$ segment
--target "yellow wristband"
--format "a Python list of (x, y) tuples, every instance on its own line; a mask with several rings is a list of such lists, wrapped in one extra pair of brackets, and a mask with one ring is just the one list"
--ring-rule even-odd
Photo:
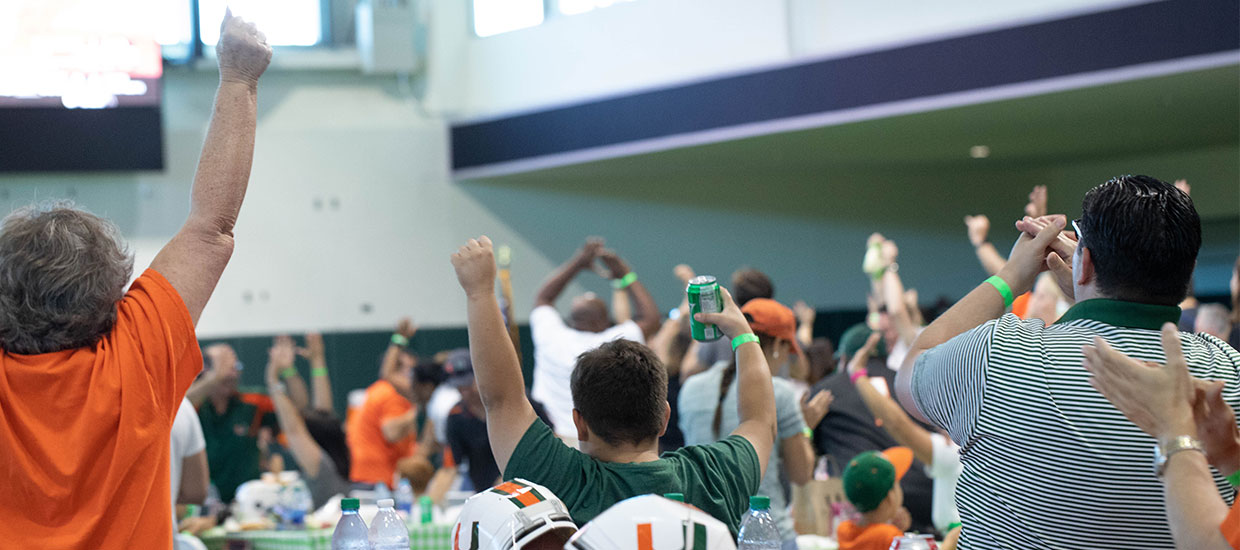
[(1011, 307), (1014, 301), (1014, 297), (1013, 292), (1008, 284), (1002, 278), (997, 275), (988, 278), (984, 282), (991, 285), (1002, 295), (1006, 309)]

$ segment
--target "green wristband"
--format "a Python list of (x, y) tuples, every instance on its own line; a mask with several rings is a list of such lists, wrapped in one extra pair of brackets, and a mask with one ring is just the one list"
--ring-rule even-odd
[(285, 380), (292, 377), (297, 375), (297, 370), (293, 367), (286, 367), (280, 371), (279, 376), (281, 380)]
[(1011, 307), (1014, 301), (1014, 295), (1009, 285), (1002, 278), (997, 275), (988, 278), (984, 282), (991, 285), (1002, 295), (1006, 309)]
[(759, 342), (759, 337), (752, 333), (746, 333), (735, 337), (732, 341), (732, 348), (734, 352), (741, 345), (752, 342), (757, 343)]
[(629, 273), (618, 279), (614, 279), (611, 283), (613, 287), (618, 290), (627, 288), (633, 284), (637, 280), (637, 276), (635, 272), (631, 271)]
[(327, 376), (328, 372), (326, 367), (318, 366), (320, 367), (313, 367), (311, 370), (311, 374), (316, 377), (323, 376)]
[(948, 527), (946, 531), (946, 532), (950, 532), (958, 527), (962, 527), (962, 523), (960, 522), (952, 522)]
[(1225, 477), (1225, 478), (1233, 487), (1240, 488), (1240, 469), (1230, 475)]
[(807, 438), (812, 439), (813, 435), (813, 429), (809, 427), (805, 427), (802, 431), (802, 434)]
[(408, 346), (409, 342), (408, 338), (398, 333), (393, 333), (391, 337), (391, 344), (399, 346), (404, 347)]

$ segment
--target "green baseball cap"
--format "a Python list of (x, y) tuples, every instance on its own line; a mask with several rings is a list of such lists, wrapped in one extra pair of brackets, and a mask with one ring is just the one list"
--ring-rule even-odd
[(864, 513), (876, 509), (883, 501), (897, 482), (901, 479), (911, 466), (913, 456), (911, 450), (905, 447), (893, 447), (882, 452), (870, 451), (860, 453), (851, 460), (843, 473), (842, 480), (846, 497), (858, 511)]
[[(868, 338), (873, 331), (864, 323), (859, 323), (847, 329), (841, 336), (836, 352), (836, 360), (841, 359), (845, 356), (851, 357), (860, 349), (864, 346)], [(884, 340), (880, 340), (874, 352), (874, 357), (885, 357), (887, 354), (887, 348)]]

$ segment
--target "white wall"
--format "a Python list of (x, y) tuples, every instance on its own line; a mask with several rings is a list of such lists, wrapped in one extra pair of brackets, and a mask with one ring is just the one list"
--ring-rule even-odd
[[(513, 246), (517, 265), (541, 275), (552, 267), (541, 255), (447, 179), (446, 131), (442, 122), (424, 119), (391, 81), (349, 73), (273, 72), (265, 76), (260, 91), (260, 119), (250, 188), (236, 230), (236, 252), (201, 320), (199, 330), (201, 337), (314, 329), (375, 329), (392, 325), (400, 315), (411, 314), (425, 326), (463, 325), (464, 303), (447, 257), (467, 237), (484, 233)], [(176, 71), (167, 74), (164, 113), (166, 168), (165, 172), (26, 175), (0, 177), (0, 211), (6, 212), (35, 200), (69, 199), (116, 222), (132, 245), (139, 272), (181, 225), (188, 210), (189, 190), (210, 111), (217, 75)], [(517, 294), (531, 297), (539, 280), (528, 277), (516, 279)]]
[(484, 38), (472, 34), (468, 1), (456, 0), (427, 0), (432, 2), (428, 107), (451, 116), (463, 118), (483, 117), (590, 99), (792, 62), (806, 58), (831, 56), (1048, 19), (1144, 2), (1140, 0), (1045, 0), (1037, 2), (995, 2), (983, 0), (947, 0), (935, 3), (910, 0), (855, 1), (845, 0), (636, 0), (574, 16), (552, 15), (539, 26)]

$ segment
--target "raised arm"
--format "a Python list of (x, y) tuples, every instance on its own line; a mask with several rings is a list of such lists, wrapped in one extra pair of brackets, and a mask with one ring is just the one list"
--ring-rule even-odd
[(266, 382), (269, 396), (274, 404), (276, 417), (281, 431), (287, 440), (294, 458), (304, 473), (311, 478), (318, 476), (321, 449), (313, 440), (297, 407), (288, 395), (280, 374), (283, 370), (292, 367), (295, 356), (295, 348), (290, 337), (276, 338), (269, 352), (269, 360), (266, 372)]
[(496, 266), (490, 238), (484, 236), (471, 240), (451, 257), (459, 282), (466, 294), (470, 351), (479, 392), (486, 412), (487, 427), (491, 449), (500, 471), (504, 472), (514, 450), (527, 430), (537, 417), (525, 394), (523, 377), (515, 350), (506, 332), (495, 293)]
[(913, 451), (916, 458), (926, 464), (933, 464), (933, 445), (929, 432), (914, 423), (896, 402), (880, 393), (872, 384), (866, 370), (866, 365), (882, 337), (881, 333), (873, 332), (862, 347), (851, 358), (848, 367), (848, 371), (861, 398), (874, 417), (882, 423), (882, 427), (902, 446), (908, 447)]
[[(278, 373), (279, 380), (283, 382), (286, 393), (298, 410), (310, 407), (310, 398), (306, 383), (297, 371), (291, 358), (287, 363), (282, 363), (281, 368)], [(295, 349), (292, 337), (285, 335), (281, 335), (276, 338), (274, 345), (282, 349)]]
[(316, 410), (334, 412), (331, 384), (325, 356), (325, 348), (322, 335), (316, 332), (310, 332), (304, 336), (306, 347), (298, 349), (298, 354), (307, 360), (311, 367), (311, 395), (310, 406)]
[(245, 193), (251, 169), (256, 129), (258, 80), (270, 61), (271, 50), (253, 24), (246, 23), (227, 12), (222, 24), (217, 51), (220, 69), (220, 83), (209, 128), (196, 173), (191, 194), (191, 209), (186, 223), (158, 254), (150, 266), (169, 281), (184, 301), (195, 325), (231, 256), (233, 248), (233, 230)]
[[(736, 382), (738, 389), (738, 412), (740, 424), (730, 435), (740, 435), (750, 442), (758, 456), (761, 470), (765, 474), (770, 453), (775, 441), (777, 419), (771, 373), (761, 346), (754, 339), (737, 347), (735, 351), (737, 364)], [(713, 314), (699, 313), (695, 316), (698, 321), (717, 325), (730, 340), (744, 334), (753, 334), (748, 322), (733, 300), (729, 291), (720, 287), (724, 308), (722, 312)]]
[(657, 333), (661, 325), (660, 320), (661, 316), (652, 297), (642, 283), (636, 279), (630, 267), (620, 256), (610, 249), (605, 249), (599, 252), (598, 256), (610, 272), (613, 281), (617, 281), (623, 286), (627, 296), (632, 305), (632, 319), (642, 329), (644, 337), (648, 339)]
[(381, 362), (379, 378), (384, 379), (395, 373), (398, 368), (400, 357), (419, 328), (408, 316), (400, 320), (391, 338)]
[(240, 377), (237, 367), (238, 361), (234, 350), (229, 345), (220, 343), (208, 346), (204, 353), (211, 368), (203, 373), (200, 378), (193, 382), (185, 395), (196, 409), (208, 398), (219, 385), (235, 381)]
[(535, 307), (547, 305), (553, 306), (566, 287), (579, 272), (588, 268), (602, 249), (604, 245), (603, 240), (596, 238), (589, 238), (586, 243), (575, 255), (554, 271), (542, 285), (535, 297)]
[(879, 295), (882, 299), (892, 323), (896, 329), (900, 339), (910, 345), (917, 336), (917, 331), (920, 327), (916, 326), (905, 300), (905, 292), (903, 283), (899, 275), (896, 261), (898, 257), (898, 248), (892, 240), (885, 240), (882, 245), (882, 256), (885, 267), (879, 281)]
[(990, 222), (987, 216), (983, 215), (965, 216), (964, 221), (968, 231), (968, 237), (975, 250), (978, 260), (988, 275), (995, 275), (1002, 269), (1006, 261), (991, 242), (987, 240)]
[[(1004, 298), (994, 286), (983, 282), (922, 331), (911, 347), (896, 380), (897, 396), (901, 405), (912, 414), (926, 421), (925, 415), (919, 410), (912, 396), (911, 384), (916, 361), (922, 353), (988, 321), (1000, 317), (1006, 309)], [(1052, 244), (1063, 228), (1064, 219), (1057, 219), (1034, 237), (1022, 232), (1007, 263), (998, 275), (1009, 287), (1014, 297), (1031, 289), (1038, 275), (1043, 269)]]

